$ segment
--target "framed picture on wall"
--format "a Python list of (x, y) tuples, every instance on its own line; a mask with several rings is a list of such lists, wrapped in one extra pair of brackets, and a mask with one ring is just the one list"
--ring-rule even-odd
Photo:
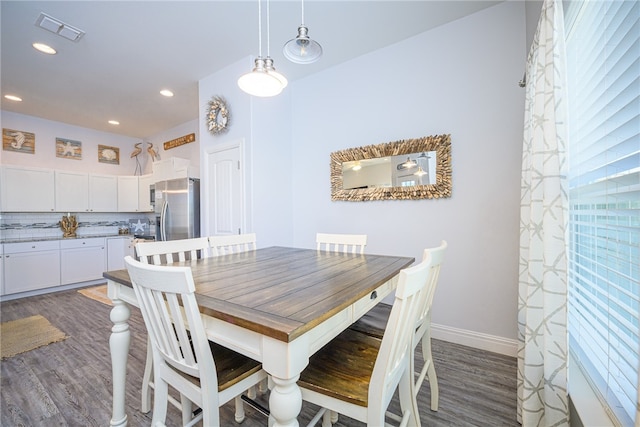
[(110, 164), (119, 165), (119, 148), (117, 147), (102, 145), (98, 145), (98, 161), (102, 163), (106, 163)]
[(35, 154), (35, 134), (33, 133), (3, 128), (3, 150), (7, 151), (11, 151), (31, 154)]
[(82, 158), (82, 144), (80, 141), (76, 141), (57, 137), (56, 140), (56, 157), (63, 158), (81, 160)]

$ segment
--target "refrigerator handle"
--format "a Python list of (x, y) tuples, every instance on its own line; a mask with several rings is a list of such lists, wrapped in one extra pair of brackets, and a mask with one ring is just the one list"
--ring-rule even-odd
[(166, 213), (168, 206), (167, 200), (163, 200), (163, 203), (161, 211), (160, 222), (160, 240), (165, 241), (166, 239)]

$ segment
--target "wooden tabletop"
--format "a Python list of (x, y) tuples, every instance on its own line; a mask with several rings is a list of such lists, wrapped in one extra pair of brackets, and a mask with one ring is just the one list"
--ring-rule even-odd
[[(271, 247), (251, 251), (170, 265), (187, 265), (191, 267), (196, 287), (196, 297), (203, 314), (209, 315), (285, 342), (290, 342), (382, 285), (414, 262), (414, 258), (389, 256), (333, 253), (314, 250), (279, 247)], [(104, 272), (104, 277), (120, 284), (132, 286), (126, 270)]]

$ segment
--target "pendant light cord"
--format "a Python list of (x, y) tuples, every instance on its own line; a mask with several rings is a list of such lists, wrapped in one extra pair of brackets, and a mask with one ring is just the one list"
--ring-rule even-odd
[(267, 57), (270, 57), (270, 4), (269, 0), (266, 1), (267, 6), (267, 10), (266, 14), (267, 20)]
[(261, 0), (258, 0), (258, 12), (259, 10), (258, 19), (259, 45), (259, 58), (262, 58), (262, 47), (261, 28)]
[(302, 14), (301, 21), (301, 25), (304, 26), (304, 0), (301, 0), (301, 10)]

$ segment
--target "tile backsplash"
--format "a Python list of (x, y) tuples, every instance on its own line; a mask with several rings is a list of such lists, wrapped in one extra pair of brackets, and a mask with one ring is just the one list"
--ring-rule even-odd
[[(63, 234), (59, 224), (64, 213), (0, 213), (0, 241), (5, 241), (17, 239), (40, 238), (62, 238)], [(79, 225), (77, 232), (77, 236), (100, 235), (116, 235), (121, 225), (128, 225), (131, 219), (149, 220), (154, 225), (154, 217), (150, 214), (114, 213), (71, 213), (76, 216)]]

